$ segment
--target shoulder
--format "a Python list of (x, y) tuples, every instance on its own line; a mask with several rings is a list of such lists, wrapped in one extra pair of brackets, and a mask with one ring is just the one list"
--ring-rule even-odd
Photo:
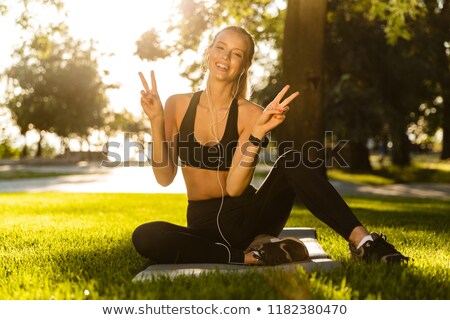
[(180, 106), (188, 105), (194, 93), (179, 93), (181, 94), (176, 94), (172, 95), (167, 99), (165, 104), (165, 108), (168, 109), (180, 108)]
[(166, 118), (169, 118), (175, 121), (178, 129), (188, 107), (190, 101), (194, 93), (190, 93), (182, 93), (173, 95), (169, 97), (166, 101), (164, 109), (165, 109)]
[(245, 99), (239, 99), (238, 104), (238, 130), (240, 134), (245, 130), (249, 128), (251, 130), (263, 111), (264, 111), (263, 107), (259, 106), (259, 105)]
[(239, 116), (245, 119), (256, 119), (260, 116), (264, 109), (259, 105), (245, 99), (239, 99), (238, 104), (239, 112)]

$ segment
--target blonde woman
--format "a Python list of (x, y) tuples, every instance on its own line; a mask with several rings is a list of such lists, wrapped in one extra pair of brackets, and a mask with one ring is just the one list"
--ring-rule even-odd
[[(220, 263), (273, 265), (308, 259), (308, 252), (302, 242), (293, 238), (277, 239), (289, 216), (296, 196), (300, 198), (309, 210), (348, 241), (352, 255), (358, 259), (392, 262), (400, 262), (409, 260), (377, 233), (369, 234), (336, 191), (323, 176), (304, 164), (300, 152), (291, 150), (280, 156), (262, 186), (257, 191), (250, 183), (253, 176), (257, 154), (266, 144), (266, 134), (285, 121), (289, 108), (289, 103), (299, 95), (298, 91), (287, 96), (289, 86), (284, 87), (277, 96), (267, 107), (263, 108), (247, 100), (247, 80), (255, 48), (253, 38), (244, 28), (231, 26), (219, 31), (206, 52), (207, 77), (205, 90), (193, 93), (172, 95), (163, 107), (158, 95), (155, 74), (151, 73), (151, 87), (140, 72), (144, 88), (141, 92), (141, 105), (151, 122), (153, 171), (159, 184), (167, 186), (174, 180), (180, 162), (187, 190), (187, 227), (160, 221), (151, 222), (141, 225), (134, 231), (132, 239), (136, 249), (139, 253), (156, 263)], [(273, 239), (254, 248), (249, 244), (263, 235), (269, 235)]]

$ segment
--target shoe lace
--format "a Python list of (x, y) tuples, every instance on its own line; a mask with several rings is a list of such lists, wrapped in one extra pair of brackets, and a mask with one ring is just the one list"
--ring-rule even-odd
[(389, 251), (393, 251), (393, 253), (399, 253), (395, 248), (393, 245), (388, 242), (387, 243), (387, 239), (386, 235), (385, 235), (380, 232), (379, 234), (379, 238), (377, 238), (374, 242), (374, 246), (377, 247), (389, 250)]

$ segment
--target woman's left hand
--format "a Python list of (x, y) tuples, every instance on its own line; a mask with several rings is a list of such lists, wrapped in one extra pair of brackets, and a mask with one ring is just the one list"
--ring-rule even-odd
[(272, 102), (266, 107), (256, 123), (254, 129), (254, 133), (258, 132), (261, 137), (257, 138), (261, 138), (267, 133), (282, 123), (286, 119), (286, 114), (289, 110), (288, 104), (296, 98), (299, 94), (299, 92), (295, 92), (281, 102), (285, 94), (286, 94), (290, 87), (289, 85), (286, 85), (278, 94)]

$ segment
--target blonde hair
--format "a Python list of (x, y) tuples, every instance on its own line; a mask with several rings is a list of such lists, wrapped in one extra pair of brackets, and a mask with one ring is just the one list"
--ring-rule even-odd
[[(244, 57), (244, 71), (235, 82), (234, 87), (232, 92), (235, 92), (234, 96), (240, 98), (248, 99), (250, 96), (250, 87), (248, 79), (248, 71), (252, 63), (253, 56), (255, 51), (255, 45), (253, 37), (247, 30), (239, 26), (228, 26), (219, 31), (214, 37), (212, 43), (208, 47), (208, 49), (212, 48), (216, 42), (218, 37), (222, 32), (229, 31), (233, 31), (238, 33), (244, 36), (247, 42), (248, 46), (248, 53), (246, 50)], [(207, 69), (208, 63), (207, 64), (208, 57), (207, 50), (206, 49), (204, 59), (204, 64)]]

